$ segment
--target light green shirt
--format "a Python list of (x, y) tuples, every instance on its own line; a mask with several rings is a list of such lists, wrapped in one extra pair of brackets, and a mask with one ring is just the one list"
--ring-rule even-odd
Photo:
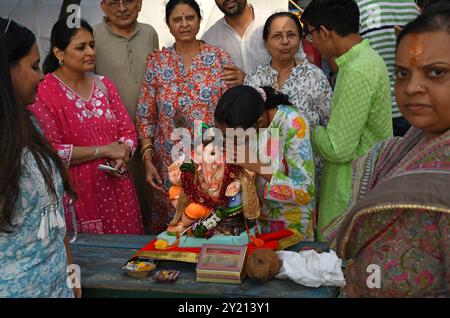
[(315, 150), (325, 161), (321, 183), (318, 228), (319, 226), (318, 237), (323, 240), (321, 232), (333, 219), (345, 212), (350, 199), (352, 175), (352, 160), (364, 155), (378, 142), (392, 136), (391, 101), (389, 75), (383, 59), (369, 46), (368, 40), (364, 40), (336, 60), (339, 70), (335, 88), (330, 119), (327, 127), (317, 126), (313, 132), (312, 141)]
[(146, 60), (149, 53), (155, 48), (159, 48), (158, 36), (154, 28), (147, 24), (137, 23), (134, 32), (129, 38), (118, 34), (114, 33), (108, 24), (103, 19), (103, 22), (94, 26), (94, 36), (96, 43), (96, 73), (100, 75), (104, 75), (110, 78), (116, 85), (126, 108), (133, 121), (135, 121), (140, 89), (146, 68)]

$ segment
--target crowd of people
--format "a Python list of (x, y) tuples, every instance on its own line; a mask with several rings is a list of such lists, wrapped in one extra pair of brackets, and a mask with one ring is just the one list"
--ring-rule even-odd
[[(266, 232), (289, 229), (305, 241), (327, 241), (343, 260), (347, 260), (345, 294), (350, 297), (373, 296), (449, 296), (448, 276), (450, 199), (447, 189), (450, 179), (450, 4), (444, 2), (420, 9), (413, 0), (380, 1), (354, 0), (312, 0), (299, 17), (289, 12), (269, 13), (242, 0), (215, 0), (224, 15), (200, 39), (198, 35), (203, 16), (196, 0), (168, 0), (165, 20), (174, 41), (172, 46), (160, 50), (157, 29), (137, 21), (143, 0), (101, 0), (104, 19), (93, 27), (82, 19), (79, 27), (70, 27), (63, 18), (52, 27), (50, 49), (41, 73), (39, 51), (33, 33), (10, 18), (0, 19), (0, 297), (81, 297), (81, 289), (72, 290), (66, 285), (67, 267), (72, 261), (65, 227), (73, 224), (78, 232), (98, 234), (156, 234), (166, 229), (175, 212), (167, 194), (170, 187), (169, 173), (175, 141), (170, 136), (180, 127), (193, 136), (198, 122), (221, 129), (226, 140), (228, 129), (259, 129), (259, 138), (270, 140), (261, 152), (270, 153), (272, 172), (262, 172), (266, 162), (246, 160), (234, 163), (256, 174), (261, 204), (261, 225)], [(383, 288), (370, 289), (366, 283), (369, 264), (382, 266)], [(320, 63), (304, 54), (302, 42), (311, 44), (321, 57)], [(278, 153), (274, 154), (268, 132), (276, 128)]]

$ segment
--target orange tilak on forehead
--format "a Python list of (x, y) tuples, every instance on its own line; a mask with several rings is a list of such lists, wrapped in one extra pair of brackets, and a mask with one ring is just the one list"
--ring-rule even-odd
[(423, 52), (423, 45), (420, 40), (419, 38), (419, 34), (412, 34), (410, 42), (410, 47), (409, 51), (412, 56), (411, 55), (410, 61), (410, 65), (413, 66), (417, 65), (418, 62)]

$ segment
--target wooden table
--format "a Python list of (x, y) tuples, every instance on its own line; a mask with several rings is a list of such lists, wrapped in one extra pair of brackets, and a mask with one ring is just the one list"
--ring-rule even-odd
[[(152, 240), (153, 236), (107, 235), (95, 235), (81, 234), (72, 246), (72, 252), (75, 264), (79, 265), (81, 269), (81, 281), (84, 297), (155, 297), (186, 298), (209, 297), (244, 298), (327, 298), (336, 297), (339, 289), (332, 287), (308, 288), (290, 281), (276, 279), (263, 283), (245, 279), (242, 285), (196, 282), (195, 264), (167, 261), (158, 261), (158, 269), (175, 269), (181, 272), (178, 280), (173, 283), (163, 283), (155, 282), (150, 275), (146, 278), (139, 279), (131, 278), (121, 270), (122, 265), (138, 250)], [(316, 248), (324, 248), (325, 244), (308, 242), (295, 245), (287, 250), (298, 251), (307, 245)]]

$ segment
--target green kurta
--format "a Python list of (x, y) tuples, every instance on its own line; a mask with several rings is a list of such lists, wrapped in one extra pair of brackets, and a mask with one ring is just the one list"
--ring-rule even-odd
[(339, 67), (339, 72), (334, 92), (332, 108), (329, 124), (326, 128), (319, 126), (315, 128), (312, 138), (314, 149), (325, 161), (321, 183), (318, 225), (318, 238), (323, 242), (322, 230), (335, 218), (344, 213), (348, 205), (350, 197), (352, 180), (352, 161), (365, 154), (378, 142), (392, 136), (391, 104), (390, 86), (387, 68), (383, 60), (369, 45), (368, 39), (361, 42), (335, 61)]

